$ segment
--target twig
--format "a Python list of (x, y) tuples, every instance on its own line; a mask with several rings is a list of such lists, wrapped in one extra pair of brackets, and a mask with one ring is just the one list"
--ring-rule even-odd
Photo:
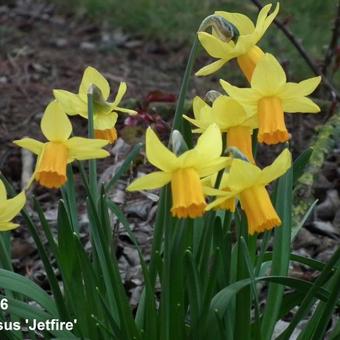
[(332, 62), (332, 60), (336, 53), (337, 44), (340, 33), (340, 0), (338, 0), (337, 7), (337, 12), (332, 30), (332, 36), (325, 57), (323, 64), (322, 72), (326, 75), (327, 74), (327, 70), (330, 65)]
[[(274, 22), (279, 29), (284, 33), (289, 40), (295, 47), (311, 69), (316, 75), (322, 76), (323, 81), (324, 85), (328, 88), (333, 101), (335, 102), (340, 101), (340, 95), (335, 88), (328, 78), (323, 73), (316, 64), (310, 57), (302, 45), (298, 41), (295, 37), (293, 33), (288, 29), (287, 29), (285, 25), (277, 19), (274, 19)], [(261, 10), (263, 6), (259, 0), (250, 0)]]

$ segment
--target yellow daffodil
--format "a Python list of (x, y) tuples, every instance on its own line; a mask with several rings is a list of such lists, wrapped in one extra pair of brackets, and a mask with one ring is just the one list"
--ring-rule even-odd
[(107, 101), (110, 94), (110, 87), (108, 82), (94, 67), (87, 67), (84, 72), (82, 80), (80, 85), (78, 95), (64, 90), (54, 90), (53, 92), (55, 97), (62, 107), (65, 112), (70, 115), (79, 115), (87, 119), (88, 117), (88, 91), (90, 86), (94, 85), (99, 89), (101, 93), (94, 96), (94, 122), (95, 136), (96, 138), (108, 140), (110, 143), (114, 143), (117, 138), (117, 133), (115, 126), (118, 116), (118, 112), (123, 112), (132, 115), (138, 114), (136, 111), (124, 108), (118, 106), (122, 99), (127, 89), (127, 86), (125, 82), (120, 83), (115, 99), (112, 103)]
[(312, 113), (316, 113), (321, 110), (312, 100), (306, 97), (314, 91), (321, 81), (321, 77), (315, 77), (296, 83), (287, 82), (285, 72), (275, 57), (270, 54), (265, 54), (256, 67), (251, 82), (251, 88), (238, 88), (221, 79), (221, 85), (229, 95), (240, 103), (246, 110), (251, 115), (257, 114), (259, 125), (258, 142), (268, 144), (275, 144), (284, 142), (288, 140), (289, 136), (284, 119), (284, 112), (291, 113), (297, 112)]
[(21, 211), (24, 206), (26, 202), (26, 197), (24, 191), (14, 197), (7, 200), (7, 194), (5, 186), (0, 179), (0, 231), (7, 231), (15, 228), (19, 226), (19, 225), (12, 222), (13, 218)]
[(248, 162), (238, 159), (234, 159), (231, 165), (229, 174), (222, 185), (228, 190), (217, 190), (209, 188), (205, 188), (205, 193), (208, 194), (218, 196), (218, 198), (207, 206), (207, 211), (234, 197), (239, 197), (242, 209), (245, 211), (248, 222), (248, 233), (252, 235), (257, 232), (262, 232), (273, 228), (280, 225), (281, 221), (273, 206), (265, 186), (285, 173), (291, 167), (291, 153), (286, 148), (276, 159), (273, 163), (262, 170), (256, 166)]
[(44, 143), (30, 138), (25, 138), (14, 141), (15, 144), (29, 150), (38, 156), (34, 177), (41, 185), (50, 188), (59, 188), (67, 181), (66, 172), (66, 168), (67, 164), (75, 160), (83, 160), (99, 158), (103, 158), (109, 156), (108, 152), (102, 149), (109, 142), (99, 139), (90, 139), (79, 137), (74, 137), (70, 138), (72, 131), (72, 126), (69, 119), (56, 101), (52, 101), (47, 107), (41, 121), (41, 129), (48, 142)]
[(269, 16), (268, 14), (271, 8), (271, 4), (264, 6), (259, 13), (255, 27), (251, 20), (246, 16), (239, 13), (234, 13), (219, 11), (215, 12), (216, 15), (221, 16), (236, 26), (240, 34), (236, 43), (233, 41), (223, 41), (213, 34), (210, 34), (206, 32), (199, 32), (198, 37), (202, 45), (209, 55), (218, 59), (218, 60), (200, 69), (196, 74), (198, 76), (204, 76), (215, 72), (231, 59), (236, 58), (239, 66), (249, 82), (256, 64), (263, 56), (263, 51), (256, 45), (262, 37), (278, 13), (279, 9), (279, 5), (278, 2), (275, 9)]
[(192, 131), (201, 133), (206, 130), (208, 126), (214, 123), (219, 127), (221, 132), (227, 132), (227, 147), (237, 147), (251, 162), (255, 163), (252, 151), (252, 139), (251, 137), (253, 129), (258, 127), (257, 116), (255, 115), (249, 117), (241, 105), (233, 99), (227, 96), (219, 96), (213, 103), (211, 107), (199, 97), (194, 98), (193, 103), (194, 119), (184, 115), (185, 118), (198, 128)]
[(161, 170), (137, 179), (126, 189), (129, 191), (134, 191), (160, 188), (170, 182), (172, 194), (172, 206), (171, 211), (173, 215), (179, 218), (195, 218), (203, 215), (206, 204), (203, 193), (200, 178), (211, 175), (228, 165), (229, 159), (221, 156), (222, 148), (221, 133), (216, 125), (212, 125), (199, 137), (196, 147), (185, 152), (179, 156), (177, 156), (163, 145), (151, 128), (148, 128), (146, 135), (146, 156), (150, 163)]

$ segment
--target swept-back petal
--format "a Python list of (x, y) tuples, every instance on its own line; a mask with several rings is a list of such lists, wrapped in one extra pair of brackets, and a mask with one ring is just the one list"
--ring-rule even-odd
[(124, 82), (120, 82), (117, 93), (115, 99), (113, 103), (116, 106), (118, 106), (121, 101), (127, 90), (127, 84)]
[(238, 194), (235, 192), (225, 192), (225, 196), (219, 197), (213, 201), (209, 204), (207, 206), (205, 210), (208, 211), (218, 206), (227, 200), (236, 196)]
[(231, 59), (232, 58), (228, 58), (228, 60), (222, 59), (216, 61), (210, 64), (205, 66), (199, 70), (194, 74), (197, 76), (206, 76), (211, 74), (219, 70), (227, 61)]
[(17, 228), (19, 225), (20, 224), (9, 222), (0, 222), (0, 231), (7, 231)]
[(24, 206), (26, 202), (26, 199), (25, 192), (21, 192), (21, 193), (14, 197), (10, 199), (0, 202), (0, 222), (10, 222), (21, 210)]
[(92, 84), (99, 88), (101, 92), (104, 99), (105, 100), (109, 97), (110, 91), (110, 87), (108, 82), (100, 72), (99, 72), (94, 68), (90, 66), (85, 69), (81, 82), (79, 89), (79, 94), (82, 98), (86, 98), (88, 93), (89, 88)]
[(222, 59), (226, 59), (233, 49), (232, 48), (229, 44), (206, 32), (198, 32), (198, 38), (201, 43), (203, 47), (207, 52), (210, 55), (215, 58)]
[(227, 180), (228, 187), (231, 188), (231, 191), (240, 192), (245, 189), (252, 186), (257, 183), (260, 173), (261, 175), (261, 170), (256, 166), (248, 162), (238, 159), (233, 159), (230, 169), (229, 176)]
[(253, 23), (248, 17), (244, 15), (239, 13), (233, 12), (215, 11), (215, 15), (217, 15), (221, 16), (236, 26), (239, 31), (240, 34), (243, 35), (249, 34), (253, 32), (255, 28), (255, 27)]
[(146, 133), (146, 156), (149, 162), (159, 169), (166, 172), (170, 172), (174, 170), (178, 165), (178, 160), (176, 156), (167, 148), (163, 145), (153, 130), (149, 127)]
[(7, 193), (6, 188), (3, 182), (0, 179), (0, 202), (1, 202), (7, 199)]
[(265, 56), (260, 59), (256, 66), (251, 79), (251, 87), (259, 92), (264, 96), (271, 96), (276, 95), (279, 91), (286, 83), (286, 76), (284, 71), (280, 64), (274, 56), (266, 52)]
[(80, 96), (64, 90), (55, 89), (53, 92), (54, 96), (65, 112), (66, 113), (70, 115), (75, 115), (79, 114), (85, 118), (87, 118), (87, 97), (85, 101), (84, 101), (79, 97)]
[(70, 120), (61, 108), (59, 103), (55, 100), (50, 103), (47, 107), (42, 118), (41, 123), (41, 129), (45, 137), (50, 141), (60, 142), (64, 141), (68, 139), (72, 132), (72, 126)]
[(171, 177), (172, 177), (171, 173), (159, 171), (160, 172), (154, 172), (145, 176), (138, 178), (129, 185), (126, 190), (129, 191), (133, 191), (150, 190), (159, 188), (165, 185), (171, 181)]
[(197, 168), (198, 173), (200, 177), (203, 177), (212, 175), (223, 169), (227, 168), (230, 164), (231, 162), (231, 158), (227, 157), (221, 157), (217, 159), (210, 161), (203, 165), (201, 163), (199, 168)]
[(298, 83), (292, 83), (290, 82), (286, 83), (284, 87), (283, 87), (278, 95), (279, 95), (281, 99), (290, 99), (292, 98), (302, 96), (300, 97), (306, 96), (312, 93), (317, 87), (320, 83), (321, 79), (320, 75), (316, 77), (310, 78), (305, 80)]
[(108, 157), (110, 155), (108, 151), (101, 149), (108, 144), (108, 141), (100, 139), (91, 139), (80, 137), (73, 137), (68, 140), (65, 143), (68, 148), (69, 152), (68, 157), (68, 162), (71, 162), (76, 159), (79, 160), (96, 159)]
[(261, 38), (268, 28), (277, 15), (279, 10), (279, 4), (278, 2), (275, 9), (269, 16), (268, 14), (273, 4), (269, 4), (263, 7), (259, 13), (257, 20), (255, 29), (259, 34), (259, 39)]
[(193, 100), (193, 111), (195, 118), (199, 120), (201, 119), (202, 111), (202, 110), (207, 109), (211, 109), (211, 108), (203, 99), (198, 96), (195, 96)]
[(117, 107), (115, 107), (114, 110), (115, 111), (126, 113), (133, 116), (136, 115), (137, 115), (138, 112), (134, 110), (125, 108)]
[(316, 113), (320, 112), (320, 107), (316, 104), (310, 99), (305, 97), (294, 97), (296, 98), (287, 99), (282, 101), (283, 109), (284, 112), (291, 113), (297, 112), (304, 113)]
[(110, 129), (114, 127), (116, 123), (118, 118), (118, 114), (115, 112), (108, 112), (110, 113), (102, 114), (98, 114), (94, 115), (94, 128), (98, 130), (105, 130)]
[(292, 161), (292, 157), (290, 152), (286, 147), (286, 149), (282, 151), (272, 164), (266, 167), (262, 170), (260, 175), (258, 179), (258, 184), (265, 185), (266, 185), (283, 175), (291, 166)]
[(257, 105), (257, 101), (261, 98), (261, 94), (259, 93), (255, 90), (248, 88), (239, 88), (235, 86), (232, 85), (226, 81), (222, 79), (220, 79), (220, 83), (222, 87), (230, 97), (231, 97), (240, 103), (243, 104)]
[(247, 116), (246, 112), (243, 108), (237, 101), (230, 97), (226, 96), (220, 96), (214, 101), (213, 106), (212, 114), (214, 118), (213, 120), (217, 123), (221, 130), (227, 129), (230, 127), (239, 125), (246, 120)]
[(23, 148), (28, 150), (37, 155), (41, 153), (43, 149), (44, 143), (41, 142), (31, 138), (24, 138), (22, 139), (13, 141), (13, 143)]

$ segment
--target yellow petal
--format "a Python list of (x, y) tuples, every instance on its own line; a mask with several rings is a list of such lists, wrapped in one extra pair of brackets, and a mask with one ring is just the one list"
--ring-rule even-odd
[(291, 166), (292, 161), (292, 157), (290, 152), (286, 147), (286, 149), (282, 151), (272, 164), (264, 168), (261, 172), (260, 176), (259, 176), (257, 184), (266, 185), (278, 178), (282, 176)]
[(177, 157), (168, 149), (163, 145), (153, 130), (149, 127), (146, 133), (146, 156), (149, 162), (161, 170), (166, 172), (170, 172), (174, 170), (177, 166), (178, 162)]
[(181, 163), (181, 167), (194, 167), (198, 172), (202, 168), (208, 166), (209, 162), (217, 160), (221, 156), (222, 152), (222, 143), (221, 132), (216, 124), (211, 124), (207, 129), (198, 139), (196, 146), (193, 149), (186, 152), (179, 157)]
[(219, 70), (219, 69), (228, 61), (224, 59), (220, 59), (202, 68), (195, 73), (196, 76), (206, 76), (211, 74)]
[(243, 190), (256, 184), (261, 173), (261, 170), (256, 166), (248, 162), (238, 159), (234, 159), (231, 165), (228, 180), (228, 187), (231, 188), (231, 191), (240, 192)]
[[(201, 121), (197, 120), (196, 120), (185, 115), (183, 115), (184, 120), (185, 119), (195, 126), (199, 128), (199, 132), (205, 131), (204, 130), (203, 125)], [(194, 130), (193, 131), (194, 133)]]
[(41, 142), (31, 138), (24, 138), (22, 139), (13, 141), (13, 143), (23, 148), (28, 150), (37, 155), (41, 153), (44, 145), (45, 144)]
[(231, 162), (231, 158), (225, 157), (221, 157), (216, 160), (215, 160), (208, 162), (204, 165), (200, 164), (200, 167), (197, 168), (198, 173), (200, 177), (210, 176), (211, 175), (216, 173), (222, 169), (223, 169), (229, 166)]
[(7, 193), (6, 188), (3, 182), (0, 179), (0, 202), (1, 202), (7, 199)]
[(243, 35), (252, 33), (254, 31), (255, 27), (252, 21), (246, 16), (242, 14), (238, 13), (227, 12), (221, 11), (215, 11), (215, 14), (221, 16), (236, 26), (239, 31), (240, 34)]
[(277, 15), (279, 11), (279, 4), (278, 2), (275, 9), (269, 16), (268, 14), (273, 4), (269, 4), (263, 7), (261, 11), (260, 11), (257, 19), (255, 31), (259, 32), (259, 39), (261, 38), (266, 31)]
[(42, 118), (41, 123), (41, 129), (45, 137), (50, 141), (60, 142), (64, 141), (68, 139), (72, 132), (72, 126), (70, 120), (61, 108), (57, 101), (52, 101), (47, 107)]
[(266, 53), (265, 56), (260, 59), (256, 66), (251, 79), (251, 87), (259, 92), (264, 96), (271, 96), (276, 95), (279, 91), (286, 83), (286, 76), (284, 71), (280, 64), (274, 56), (270, 54)]
[(237, 126), (243, 123), (247, 119), (247, 115), (245, 111), (241, 105), (235, 100), (230, 97), (226, 96), (219, 96), (214, 102), (212, 111), (213, 119), (217, 124), (223, 131), (233, 126)]
[(0, 231), (7, 231), (12, 230), (18, 227), (20, 225), (15, 223), (9, 222), (0, 222)]
[(88, 97), (87, 96), (90, 85), (94, 85), (99, 88), (101, 92), (104, 99), (105, 100), (109, 97), (110, 91), (110, 87), (108, 82), (100, 72), (99, 72), (94, 68), (90, 66), (85, 69), (81, 83), (79, 89), (79, 94), (83, 100)]
[(278, 95), (282, 99), (289, 99), (295, 97), (306, 96), (312, 93), (317, 87), (320, 83), (321, 79), (320, 75), (316, 77), (310, 78), (305, 80), (298, 83), (293, 83), (289, 82), (285, 84), (285, 85)]
[(85, 118), (87, 118), (87, 97), (85, 101), (83, 101), (78, 95), (67, 91), (54, 89), (53, 92), (54, 96), (65, 112), (70, 115), (75, 115), (79, 114)]
[(98, 130), (103, 130), (110, 129), (114, 127), (117, 121), (118, 115), (116, 112), (109, 112), (111, 113), (103, 114), (95, 114), (94, 117), (94, 128)]
[(21, 193), (14, 197), (10, 199), (0, 202), (0, 223), (3, 222), (10, 222), (21, 210), (24, 206), (26, 202), (26, 197), (24, 192), (21, 192)]
[(159, 171), (160, 172), (154, 172), (145, 176), (138, 178), (129, 185), (126, 190), (129, 191), (150, 190), (159, 188), (165, 185), (171, 181), (171, 177), (172, 177), (171, 173)]
[(203, 47), (207, 52), (210, 55), (215, 58), (222, 59), (228, 59), (229, 54), (232, 52), (232, 48), (228, 43), (224, 42), (216, 37), (206, 32), (198, 32), (198, 38), (201, 43)]
[(228, 195), (225, 191), (226, 195), (222, 197), (219, 197), (213, 201), (209, 204), (207, 206), (205, 210), (208, 211), (214, 208), (215, 208), (227, 200), (231, 198), (236, 196), (236, 193), (230, 192), (228, 192)]
[(100, 139), (91, 139), (80, 137), (73, 137), (64, 143), (69, 149), (68, 162), (73, 161), (75, 159), (79, 160), (96, 159), (104, 158), (110, 155), (108, 151), (101, 149), (108, 144), (108, 141)]
[(210, 109), (210, 106), (202, 99), (198, 96), (196, 96), (193, 100), (193, 111), (195, 118), (199, 120), (201, 119), (202, 111), (207, 108)]
[(113, 103), (116, 107), (120, 103), (127, 90), (127, 84), (125, 82), (121, 82), (118, 89), (115, 99)]
[(316, 104), (310, 99), (305, 97), (297, 97), (295, 98), (287, 99), (283, 101), (283, 111), (285, 112), (292, 113), (296, 112), (307, 113), (316, 113), (320, 112), (320, 107)]
[(239, 88), (221, 79), (220, 82), (221, 85), (228, 95), (237, 101), (242, 104), (252, 105), (256, 105), (257, 107), (257, 101), (261, 98), (261, 94), (260, 94), (255, 90), (248, 88)]
[(115, 107), (114, 110), (120, 112), (126, 113), (133, 116), (136, 115), (137, 115), (138, 112), (134, 110), (130, 109), (123, 108), (119, 107)]

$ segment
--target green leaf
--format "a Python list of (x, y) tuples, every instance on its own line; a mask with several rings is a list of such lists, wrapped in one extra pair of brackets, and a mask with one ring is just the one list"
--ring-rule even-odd
[[(290, 248), (292, 213), (292, 169), (289, 169), (278, 181), (276, 193), (276, 202), (275, 207), (281, 219), (282, 223), (280, 227), (275, 228), (274, 235), (273, 256), (271, 273), (275, 276), (278, 275), (283, 276), (288, 274)], [(271, 303), (267, 303), (264, 312), (261, 331), (262, 331), (263, 340), (269, 340), (271, 339), (275, 324), (278, 317), (283, 295), (283, 287), (274, 283), (270, 283), (268, 291), (267, 300)]]
[(308, 148), (297, 157), (293, 164), (293, 187), (298, 180), (303, 174), (307, 165), (308, 165), (310, 157), (311, 157), (313, 150), (312, 148)]

